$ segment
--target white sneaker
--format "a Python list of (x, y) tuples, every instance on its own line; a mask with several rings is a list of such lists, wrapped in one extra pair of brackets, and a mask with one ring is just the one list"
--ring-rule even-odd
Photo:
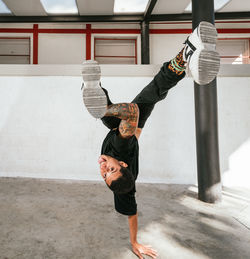
[(183, 58), (187, 63), (189, 69), (195, 82), (201, 85), (205, 85), (209, 83), (217, 76), (220, 66), (220, 57), (216, 50), (216, 45), (217, 33), (216, 29), (214, 25), (208, 22), (202, 21), (189, 37), (186, 40), (183, 54)]
[(97, 118), (101, 118), (105, 115), (107, 108), (107, 98), (105, 93), (101, 87), (100, 84), (101, 70), (99, 65), (97, 61), (91, 60), (87, 60), (89, 61), (84, 62), (82, 68), (82, 76), (84, 81), (83, 88), (83, 100), (86, 107), (88, 111), (93, 117)]

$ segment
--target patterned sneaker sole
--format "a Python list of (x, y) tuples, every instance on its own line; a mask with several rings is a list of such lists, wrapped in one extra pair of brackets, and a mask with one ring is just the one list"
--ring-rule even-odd
[(217, 36), (218, 36), (217, 31), (214, 25), (208, 22), (203, 21), (203, 22), (200, 23), (199, 28), (200, 40), (201, 38), (202, 43), (214, 44), (214, 45), (216, 44)]
[(101, 73), (100, 67), (98, 63), (98, 62), (92, 60), (88, 60), (83, 64), (82, 71), (82, 75), (84, 82), (95, 81), (100, 81)]
[(99, 86), (100, 85), (96, 85), (96, 88), (84, 88), (83, 91), (83, 100), (86, 107), (88, 111), (92, 116), (96, 118), (100, 118), (104, 117), (105, 114), (107, 109), (107, 98), (104, 92)]
[(215, 51), (205, 50), (206, 49), (202, 50), (199, 56), (198, 70), (199, 72), (199, 83), (200, 85), (204, 85), (208, 84), (215, 78), (218, 73), (220, 66), (220, 58), (219, 54)]
[(85, 85), (83, 89), (83, 100), (86, 107), (88, 111), (93, 117), (97, 118), (101, 118), (105, 115), (107, 107), (107, 98), (104, 91), (102, 89), (99, 84), (101, 73), (100, 67), (96, 61), (89, 60), (91, 61), (87, 61), (83, 64), (82, 73), (83, 78)]

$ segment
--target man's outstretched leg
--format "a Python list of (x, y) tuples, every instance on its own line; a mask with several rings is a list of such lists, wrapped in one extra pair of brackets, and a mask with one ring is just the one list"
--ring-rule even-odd
[(220, 62), (219, 54), (215, 51), (217, 34), (216, 28), (211, 24), (207, 22), (201, 22), (191, 35), (187, 39), (184, 47), (175, 58), (168, 62), (164, 63), (160, 71), (154, 78), (136, 97), (131, 103), (137, 103), (140, 111), (140, 116), (138, 128), (143, 128), (156, 103), (166, 98), (169, 89), (175, 86), (179, 81), (185, 77), (185, 69), (188, 67), (195, 81), (200, 84), (207, 84), (215, 78), (219, 70)]
[(155, 104), (160, 101), (166, 98), (168, 91), (172, 88), (177, 85), (177, 83), (185, 77), (186, 63), (183, 58), (183, 48), (177, 56), (168, 62), (164, 63), (160, 70), (151, 82), (136, 96), (132, 102), (137, 104), (139, 108), (140, 112), (140, 116), (138, 126), (138, 128), (143, 128), (146, 122), (154, 108)]
[[(173, 59), (169, 62), (164, 63), (160, 71), (154, 78), (151, 83), (144, 88), (136, 97), (132, 102), (137, 104), (139, 106), (140, 114), (140, 118), (138, 127), (142, 128), (157, 102), (162, 100), (167, 96), (168, 90), (177, 84), (181, 79), (185, 77), (185, 69), (187, 64), (195, 81), (200, 84), (205, 84), (214, 79), (218, 72), (220, 62), (218, 53), (215, 51), (217, 34), (215, 26), (207, 22), (201, 22), (191, 35), (188, 38), (185, 43), (184, 49)], [(91, 62), (95, 63), (95, 61), (88, 61), (84, 64), (83, 73), (83, 77), (86, 87), (84, 87), (83, 96), (84, 102), (89, 112), (96, 118), (101, 118), (104, 124), (111, 129), (119, 126), (119, 118), (104, 117), (108, 102), (108, 93), (100, 87), (99, 78), (100, 80), (100, 72), (92, 68), (99, 65), (96, 63), (93, 67)], [(97, 73), (99, 76), (93, 75), (90, 73)]]

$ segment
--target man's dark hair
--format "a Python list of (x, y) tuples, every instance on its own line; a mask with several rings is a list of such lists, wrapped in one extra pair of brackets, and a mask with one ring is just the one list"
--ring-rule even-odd
[(120, 171), (122, 175), (117, 179), (112, 181), (112, 182), (109, 187), (114, 193), (119, 194), (124, 194), (129, 192), (130, 191), (131, 191), (135, 184), (135, 180), (133, 175), (129, 169), (121, 166)]

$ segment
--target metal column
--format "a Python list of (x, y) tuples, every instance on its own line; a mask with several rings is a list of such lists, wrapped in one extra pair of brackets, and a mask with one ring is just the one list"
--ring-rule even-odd
[[(198, 198), (203, 201), (213, 203), (221, 200), (221, 182), (220, 175), (219, 156), (218, 133), (217, 108), (217, 94), (216, 77), (212, 82), (207, 85), (199, 85), (194, 82), (195, 104), (196, 136), (197, 163), (198, 175)], [(214, 24), (214, 0), (192, 0), (192, 21), (193, 31), (201, 21), (206, 21)]]
[(144, 20), (144, 21), (141, 22), (141, 64), (150, 64), (149, 46), (149, 22)]

